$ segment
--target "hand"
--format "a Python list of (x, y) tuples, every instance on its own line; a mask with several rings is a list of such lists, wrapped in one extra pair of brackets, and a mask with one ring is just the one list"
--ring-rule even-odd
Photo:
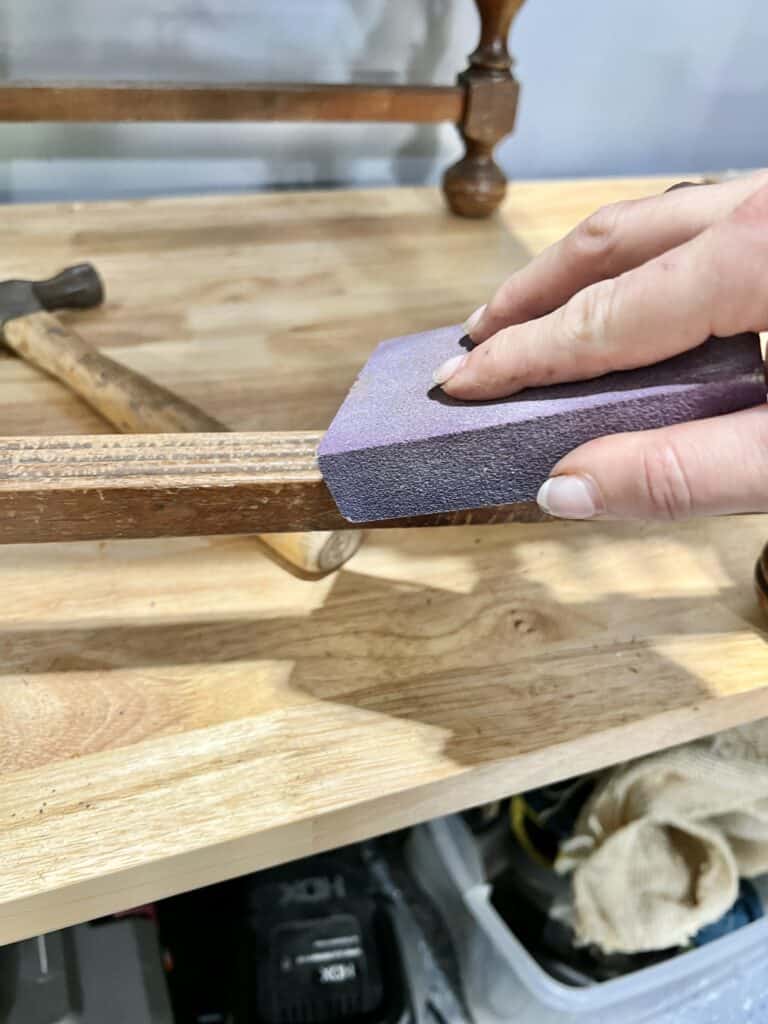
[[(507, 396), (527, 387), (585, 379), (660, 361), (700, 344), (710, 335), (725, 336), (768, 329), (768, 171), (720, 184), (678, 189), (650, 198), (608, 206), (597, 212), (507, 280), (488, 303), (470, 316), (465, 329), (477, 346), (471, 353), (451, 360), (436, 371), (435, 379), (451, 397), (473, 400)], [(768, 405), (724, 416), (650, 431), (606, 436), (583, 445), (558, 462), (536, 499), (545, 511), (564, 518), (669, 518), (768, 510)]]

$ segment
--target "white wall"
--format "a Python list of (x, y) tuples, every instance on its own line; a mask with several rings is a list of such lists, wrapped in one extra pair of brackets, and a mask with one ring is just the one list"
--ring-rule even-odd
[(500, 149), (503, 164), (522, 175), (577, 175), (680, 171), (768, 165), (768, 3), (762, 0), (531, 0), (521, 13), (511, 40), (518, 59), (518, 73), (524, 86), (518, 134)]
[[(574, 0), (527, 0), (510, 39), (523, 89), (517, 134), (500, 148), (500, 159), (510, 177), (725, 169), (768, 163), (765, 126), (768, 102), (768, 4), (763, 0)], [(477, 17), (469, 0), (123, 0), (0, 0), (0, 77), (8, 79), (108, 79), (397, 81), (450, 82), (477, 37)], [(140, 194), (308, 184), (433, 182), (460, 151), (451, 126), (219, 125), (80, 126), (48, 125), (0, 126), (0, 200)]]

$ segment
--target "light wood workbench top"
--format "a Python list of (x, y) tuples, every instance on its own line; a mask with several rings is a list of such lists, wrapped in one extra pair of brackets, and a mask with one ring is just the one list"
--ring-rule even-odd
[[(0, 942), (42, 931), (390, 829), (768, 714), (768, 653), (752, 595), (752, 565), (768, 532), (768, 521), (746, 517), (675, 526), (559, 524), (376, 533), (345, 571), (320, 583), (298, 582), (264, 559), (247, 538), (0, 548)], [(487, 297), (498, 280), (602, 202), (662, 189), (666, 180), (514, 184), (500, 219), (487, 223), (452, 219), (433, 190), (394, 190), (3, 208), (0, 277), (46, 275), (75, 260), (93, 259), (106, 279), (110, 299), (104, 309), (70, 317), (86, 336), (239, 429), (324, 428), (374, 343), (385, 337), (459, 321)], [(13, 358), (0, 358), (0, 433), (95, 432), (108, 429), (61, 388)]]

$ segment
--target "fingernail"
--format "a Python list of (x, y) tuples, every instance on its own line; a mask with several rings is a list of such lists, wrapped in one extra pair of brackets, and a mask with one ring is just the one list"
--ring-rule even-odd
[(463, 326), (465, 333), (471, 336), (472, 330), (476, 328), (486, 309), (486, 303), (476, 309), (466, 320)]
[(446, 383), (457, 371), (467, 359), (467, 354), (462, 354), (453, 357), (444, 362), (433, 374), (433, 383), (439, 385)]
[(596, 485), (590, 477), (564, 474), (547, 479), (538, 491), (537, 504), (547, 513), (556, 517), (568, 519), (589, 519), (604, 511), (604, 503)]

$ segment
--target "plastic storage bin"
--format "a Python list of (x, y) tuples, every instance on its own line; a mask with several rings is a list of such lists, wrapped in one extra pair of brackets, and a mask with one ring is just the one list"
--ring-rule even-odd
[[(413, 873), (443, 912), (457, 952), (465, 998), (477, 1024), (559, 1024), (573, 1021), (582, 1024), (636, 1024), (659, 1019), (661, 1015), (700, 1000), (737, 972), (768, 972), (768, 918), (763, 918), (705, 946), (616, 979), (581, 988), (571, 987), (554, 979), (541, 968), (512, 933), (490, 902), (490, 886), (486, 884), (482, 860), (471, 832), (460, 817), (448, 817), (415, 828), (409, 840), (408, 856)], [(746, 1020), (748, 1016), (740, 1011), (734, 1020)]]

